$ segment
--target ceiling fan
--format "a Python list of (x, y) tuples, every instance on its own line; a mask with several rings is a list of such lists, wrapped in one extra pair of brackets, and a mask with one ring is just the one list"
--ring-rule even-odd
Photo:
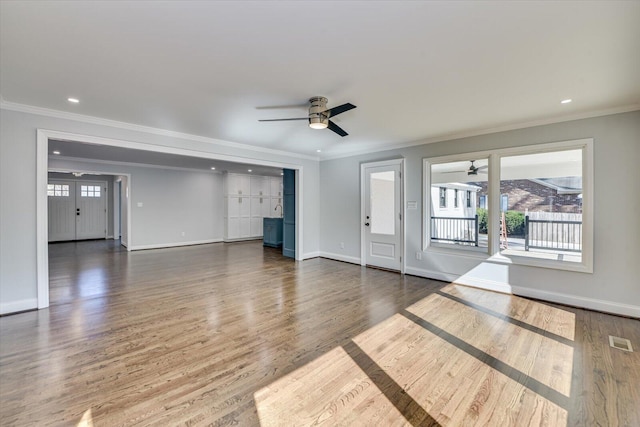
[(314, 129), (323, 129), (327, 128), (332, 131), (343, 137), (349, 134), (329, 119), (337, 115), (355, 108), (357, 107), (349, 102), (329, 109), (326, 108), (327, 98), (319, 96), (316, 96), (309, 99), (310, 104), (308, 117), (298, 118), (268, 119), (258, 120), (261, 122), (283, 121), (302, 120), (308, 120), (309, 126)]
[(488, 173), (483, 169), (487, 169), (488, 167), (487, 165), (476, 167), (473, 163), (477, 160), (470, 160), (471, 164), (469, 168), (466, 170), (451, 171), (443, 172), (444, 173), (456, 173), (467, 172), (467, 175), (478, 175), (478, 173), (482, 173), (484, 174)]

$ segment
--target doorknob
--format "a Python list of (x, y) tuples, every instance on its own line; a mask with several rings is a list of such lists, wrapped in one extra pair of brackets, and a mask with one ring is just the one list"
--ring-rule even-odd
[(370, 225), (368, 221), (367, 223), (366, 221), (365, 226), (369, 226)]

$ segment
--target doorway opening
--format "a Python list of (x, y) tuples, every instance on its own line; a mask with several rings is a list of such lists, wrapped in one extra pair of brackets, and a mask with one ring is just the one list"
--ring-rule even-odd
[[(303, 200), (303, 165), (220, 154), (170, 146), (163, 146), (62, 132), (38, 129), (36, 144), (36, 190), (37, 208), (36, 212), (37, 228), (36, 254), (37, 262), (36, 272), (38, 309), (49, 307), (48, 211), (47, 187), (48, 181), (49, 141), (62, 141), (78, 145), (90, 151), (94, 148), (101, 147), (108, 149), (123, 149), (132, 154), (144, 152), (146, 157), (155, 158), (165, 156), (185, 157), (207, 161), (213, 160), (239, 164), (253, 164), (264, 167), (295, 170), (296, 176), (295, 195), (297, 200)], [(131, 174), (116, 172), (127, 179), (122, 181), (120, 210), (122, 219), (120, 225), (121, 240), (128, 250), (145, 249), (144, 245), (135, 246), (135, 236), (131, 219), (131, 203), (127, 203), (131, 195)], [(295, 252), (295, 260), (303, 260), (303, 253), (302, 231), (303, 227), (301, 203), (295, 203), (295, 237), (296, 241)], [(130, 165), (131, 163), (106, 160), (101, 159), (93, 163), (119, 165)], [(80, 157), (78, 161), (86, 161), (95, 157)], [(114, 233), (116, 228), (114, 214)]]

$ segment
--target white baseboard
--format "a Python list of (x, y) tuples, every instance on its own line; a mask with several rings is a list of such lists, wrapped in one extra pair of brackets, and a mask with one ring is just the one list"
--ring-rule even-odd
[(106, 238), (108, 240), (113, 240), (114, 238), (114, 236), (112, 235), (107, 235)]
[(130, 250), (134, 251), (139, 250), (153, 249), (175, 247), (186, 246), (206, 244), (213, 243), (219, 243), (224, 241), (221, 239), (206, 239), (208, 240), (192, 241), (184, 242), (168, 243), (145, 245), (139, 245), (131, 246)]
[(552, 302), (609, 313), (638, 318), (640, 318), (640, 306), (636, 306), (627, 304), (572, 295), (535, 289), (516, 286), (512, 286), (513, 294), (542, 300)]
[(302, 255), (302, 260), (316, 258), (321, 256), (319, 251), (316, 251), (312, 252), (306, 253)]
[(2, 315), (24, 311), (29, 310), (37, 309), (38, 303), (37, 298), (30, 299), (25, 299), (11, 302), (7, 303), (0, 303), (0, 315)]
[(218, 240), (226, 243), (240, 242), (245, 241), (257, 240), (261, 240), (264, 238), (261, 236), (257, 237), (253, 237), (239, 238), (233, 238), (231, 239), (227, 238)]
[(404, 273), (448, 282), (453, 282), (467, 286), (493, 291), (537, 299), (541, 300), (609, 313), (638, 318), (640, 318), (640, 307), (632, 305), (566, 294), (535, 289), (513, 285), (507, 283), (466, 276), (460, 276), (455, 274), (445, 273), (411, 267), (407, 267)]
[(361, 257), (356, 257), (348, 256), (340, 254), (332, 253), (321, 251), (319, 251), (317, 256), (330, 259), (341, 261), (354, 264), (360, 265), (361, 261)]

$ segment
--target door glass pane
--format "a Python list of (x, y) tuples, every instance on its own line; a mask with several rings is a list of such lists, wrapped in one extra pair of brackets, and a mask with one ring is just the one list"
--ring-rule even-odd
[(395, 175), (394, 171), (381, 172), (371, 173), (370, 178), (370, 216), (371, 232), (377, 234), (395, 235), (395, 214), (394, 210), (395, 204)]

